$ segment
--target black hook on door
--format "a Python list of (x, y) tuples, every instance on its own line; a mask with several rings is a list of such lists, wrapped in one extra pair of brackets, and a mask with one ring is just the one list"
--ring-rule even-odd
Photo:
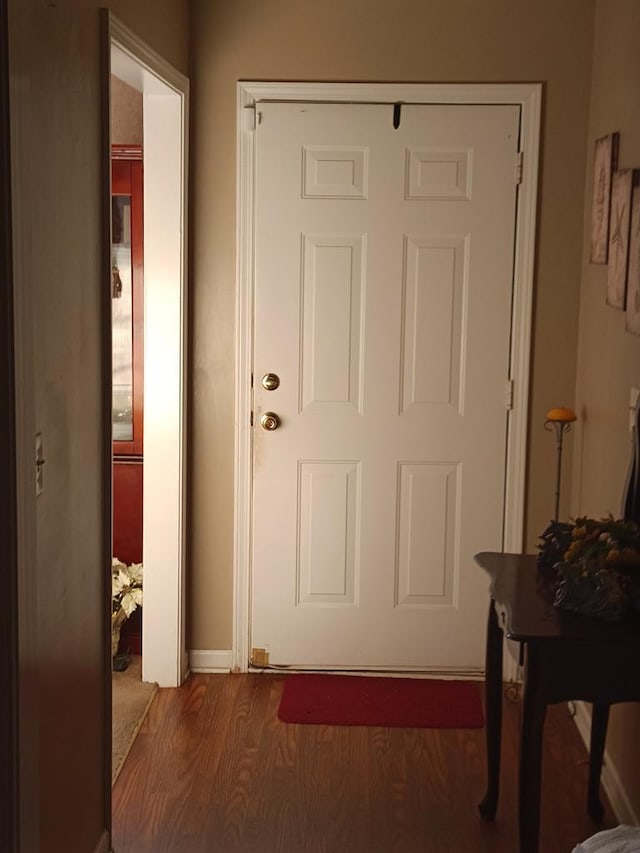
[(401, 109), (402, 103), (395, 103), (393, 107), (393, 123), (394, 129), (398, 129), (400, 125), (401, 115)]

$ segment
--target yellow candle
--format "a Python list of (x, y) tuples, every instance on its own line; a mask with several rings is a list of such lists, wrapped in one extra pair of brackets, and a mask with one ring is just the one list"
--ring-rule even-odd
[(577, 417), (575, 413), (572, 409), (565, 407), (559, 407), (557, 408), (553, 408), (548, 411), (546, 415), (546, 420), (554, 422), (558, 422), (567, 423), (576, 421)]

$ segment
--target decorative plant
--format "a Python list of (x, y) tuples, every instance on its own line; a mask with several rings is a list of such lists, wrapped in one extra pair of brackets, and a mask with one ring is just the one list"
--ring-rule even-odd
[(128, 565), (113, 557), (112, 564), (112, 655), (116, 656), (120, 635), (120, 627), (142, 603), (143, 564), (134, 564)]
[(611, 516), (599, 519), (584, 517), (576, 518), (573, 524), (552, 522), (540, 537), (539, 562), (553, 566), (560, 579), (554, 603), (558, 607), (614, 621), (621, 619), (632, 609), (640, 610), (640, 526), (634, 522), (615, 519)]
[(553, 566), (564, 558), (564, 555), (572, 541), (572, 533), (573, 525), (566, 522), (552, 521), (539, 537), (538, 548), (538, 564), (546, 566)]
[(127, 619), (142, 603), (142, 591), (143, 567), (141, 563), (126, 565), (116, 558), (112, 559), (112, 617), (122, 611)]

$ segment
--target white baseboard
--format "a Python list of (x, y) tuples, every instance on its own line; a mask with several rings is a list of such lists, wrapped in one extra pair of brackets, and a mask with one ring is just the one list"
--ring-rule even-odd
[[(629, 800), (614, 763), (612, 761), (608, 750), (605, 750), (601, 779), (602, 785), (608, 797), (614, 812), (619, 822), (623, 824), (640, 825), (640, 816), (636, 814)], [(576, 711), (574, 719), (579, 732), (588, 750), (590, 746), (591, 714), (591, 706), (583, 702), (575, 702)]]
[(105, 828), (102, 833), (95, 848), (94, 853), (111, 853), (111, 849), (109, 841), (109, 834)]
[(227, 673), (231, 671), (232, 667), (232, 650), (191, 650), (189, 653), (189, 667), (191, 672), (196, 673)]

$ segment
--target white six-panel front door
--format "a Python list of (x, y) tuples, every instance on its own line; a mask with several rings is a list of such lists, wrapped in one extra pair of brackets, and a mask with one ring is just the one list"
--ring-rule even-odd
[[(488, 580), (472, 561), (475, 551), (501, 549), (503, 533), (507, 405), (516, 197), (515, 169), (520, 112), (517, 106), (404, 105), (395, 129), (392, 105), (260, 103), (256, 132), (253, 501), (251, 648), (266, 650), (271, 664), (307, 667), (455, 670), (482, 667)], [(261, 428), (261, 416), (275, 411), (281, 423), (273, 432)], [(260, 382), (267, 372), (279, 376), (279, 388), (268, 391)]]

